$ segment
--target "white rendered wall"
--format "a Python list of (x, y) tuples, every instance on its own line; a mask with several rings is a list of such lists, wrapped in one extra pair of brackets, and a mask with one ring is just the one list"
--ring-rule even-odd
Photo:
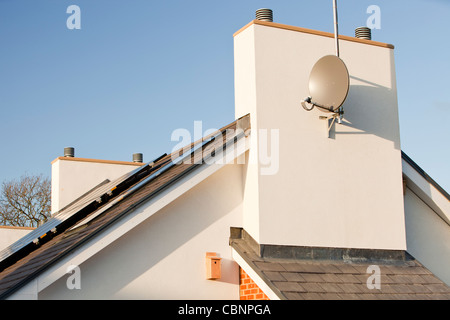
[(407, 251), (417, 259), (438, 277), (450, 286), (450, 270), (448, 266), (450, 265), (450, 203), (448, 199), (434, 184), (429, 181), (407, 161), (403, 160), (402, 165), (404, 178), (406, 182), (404, 200), (407, 247)]
[(434, 274), (448, 285), (450, 285), (450, 226), (434, 211), (413, 192), (410, 188), (406, 188), (404, 200), (405, 208), (407, 250), (412, 256), (418, 260)]
[(34, 230), (34, 228), (22, 227), (18, 227), (0, 226), (0, 251), (12, 244), (33, 230)]
[[(236, 117), (251, 113), (252, 135), (252, 146), (249, 157), (250, 164), (246, 173), (244, 204), (244, 227), (259, 243), (310, 246), (392, 249), (406, 249), (403, 201), (399, 126), (393, 49), (348, 41), (340, 41), (340, 56), (346, 64), (350, 75), (350, 89), (345, 105), (345, 124), (334, 126), (330, 138), (326, 138), (326, 123), (318, 117), (325, 114), (315, 109), (309, 113), (301, 107), (300, 101), (309, 95), (308, 85), (309, 75), (314, 63), (324, 55), (334, 54), (334, 39), (323, 36), (256, 24), (252, 24), (235, 35), (235, 67)], [(260, 159), (262, 147), (254, 148), (255, 144), (261, 143), (261, 134), (266, 129), (270, 138), (271, 129), (279, 132), (278, 157), (278, 170), (275, 174), (263, 175), (261, 170), (268, 166), (253, 159)], [(277, 161), (276, 156), (272, 154), (272, 162)], [(271, 150), (271, 144), (266, 149)]]
[(130, 162), (109, 161), (78, 158), (68, 158), (60, 157), (52, 162), (52, 214), (56, 212), (102, 182), (106, 179), (112, 181), (129, 172), (135, 169), (142, 164)]
[[(238, 266), (232, 259), (228, 241), (231, 226), (242, 226), (242, 165), (227, 165), (209, 177), (98, 253), (80, 265), (81, 277), (81, 289), (68, 290), (66, 284), (69, 274), (61, 278), (39, 293), (39, 299), (239, 299), (239, 277)], [(222, 277), (218, 280), (206, 280), (205, 257), (206, 252), (217, 252), (222, 259)], [(146, 211), (149, 203), (135, 210)]]
[(234, 38), (235, 43), (234, 60), (235, 84), (235, 109), (236, 107), (235, 118), (237, 119), (243, 115), (250, 114), (251, 122), (251, 151), (246, 154), (245, 161), (246, 165), (243, 173), (245, 182), (244, 187), (244, 194), (243, 209), (245, 213), (243, 216), (243, 226), (245, 226), (246, 231), (253, 235), (254, 239), (259, 239), (259, 189), (258, 185), (259, 177), (258, 150), (257, 137), (258, 133), (255, 128), (258, 128), (256, 114), (256, 82), (254, 32), (245, 32)]

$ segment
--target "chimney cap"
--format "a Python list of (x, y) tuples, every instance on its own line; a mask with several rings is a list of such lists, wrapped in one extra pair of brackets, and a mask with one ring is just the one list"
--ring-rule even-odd
[(355, 37), (357, 38), (371, 40), (371, 29), (367, 27), (363, 26), (362, 26), (355, 29)]
[(74, 157), (75, 151), (76, 150), (72, 147), (65, 147), (64, 150), (64, 157)]
[(273, 12), (271, 9), (265, 8), (261, 8), (257, 10), (256, 11), (255, 16), (256, 14), (256, 20), (266, 21), (273, 22)]
[(144, 162), (143, 161), (143, 154), (141, 153), (134, 153), (133, 156), (133, 162), (140, 163)]

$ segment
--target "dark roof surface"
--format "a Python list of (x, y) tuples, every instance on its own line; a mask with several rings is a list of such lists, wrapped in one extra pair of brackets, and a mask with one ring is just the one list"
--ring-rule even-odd
[[(339, 300), (407, 300), (450, 299), (450, 288), (412, 257), (407, 254), (402, 255), (387, 251), (383, 259), (383, 250), (355, 250), (363, 254), (352, 257), (347, 256), (350, 251), (335, 250), (331, 248), (319, 248), (303, 247), (292, 255), (293, 247), (286, 247), (286, 258), (282, 258), (283, 247), (277, 246), (275, 255), (269, 254), (271, 257), (261, 256), (260, 246), (243, 230), (243, 236), (232, 236), (229, 243), (247, 263), (281, 300), (322, 300), (326, 299)], [(367, 281), (372, 285), (372, 270), (368, 269), (372, 265), (378, 266), (380, 273), (380, 289), (368, 289)], [(374, 253), (376, 258), (371, 260), (367, 257)], [(319, 258), (314, 257), (314, 252), (318, 252)], [(323, 255), (326, 251), (328, 256)]]
[[(38, 275), (58, 260), (62, 258), (131, 211), (160, 192), (185, 175), (203, 164), (205, 159), (214, 154), (215, 150), (225, 149), (227, 145), (234, 143), (238, 137), (242, 137), (250, 127), (249, 116), (245, 116), (224, 127), (216, 132), (190, 145), (163, 157), (150, 165), (153, 170), (146, 170), (145, 175), (139, 175), (120, 193), (109, 198), (106, 194), (102, 197), (104, 201), (85, 214), (85, 206), (80, 206), (80, 210), (70, 215), (70, 219), (66, 219), (64, 225), (58, 227), (38, 238), (36, 243), (32, 242), (25, 245), (21, 245), (13, 255), (8, 255), (8, 260), (4, 259), (0, 263), (2, 267), (0, 271), (0, 298), (4, 299)], [(173, 154), (187, 157), (190, 161), (175, 164), (172, 160)], [(84, 220), (91, 217), (95, 217), (84, 224)], [(70, 208), (76, 207), (78, 203), (72, 203)], [(193, 152), (199, 148), (202, 148), (202, 152)], [(234, 130), (234, 134), (229, 134), (229, 130)], [(59, 213), (64, 215), (64, 209)], [(84, 197), (79, 201), (85, 201)], [(124, 180), (120, 177), (119, 182)]]

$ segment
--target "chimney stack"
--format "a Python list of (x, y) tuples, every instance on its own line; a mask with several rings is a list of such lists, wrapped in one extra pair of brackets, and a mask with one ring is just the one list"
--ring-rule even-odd
[(249, 150), (245, 179), (243, 203), (243, 227), (258, 243), (320, 247), (404, 250), (406, 246), (399, 123), (395, 76), (394, 54), (392, 45), (344, 36), (339, 41), (340, 56), (348, 68), (351, 88), (345, 101), (345, 114), (343, 124), (333, 125), (329, 138), (323, 134), (330, 124), (320, 118), (327, 114), (319, 110), (304, 112), (299, 99), (309, 95), (309, 77), (314, 64), (324, 56), (333, 54), (335, 38), (333, 34), (291, 26), (255, 20), (234, 34), (235, 79), (235, 119), (250, 113), (252, 128), (252, 141), (258, 141)]

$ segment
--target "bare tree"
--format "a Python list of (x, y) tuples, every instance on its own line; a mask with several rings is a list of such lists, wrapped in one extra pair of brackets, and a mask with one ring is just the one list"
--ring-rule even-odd
[(36, 227), (43, 221), (45, 221), (51, 216), (51, 183), (49, 178), (45, 178), (43, 175), (33, 176), (25, 174), (18, 179), (3, 182), (1, 186), (0, 195), (0, 225)]

